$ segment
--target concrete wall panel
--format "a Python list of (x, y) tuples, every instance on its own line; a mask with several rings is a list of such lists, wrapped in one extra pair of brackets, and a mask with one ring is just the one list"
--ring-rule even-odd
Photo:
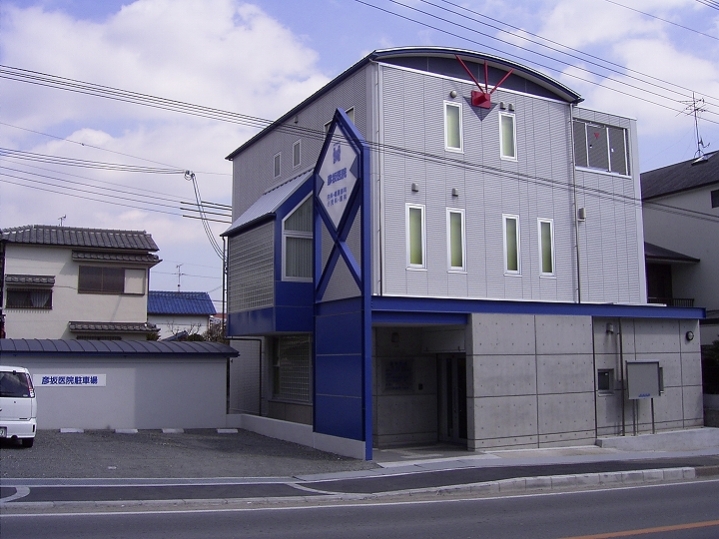
[(573, 355), (537, 355), (537, 392), (541, 394), (560, 393), (593, 392), (594, 388), (593, 377), (593, 359), (591, 354)]
[(473, 385), (475, 397), (496, 397), (505, 396), (536, 395), (537, 391), (536, 380), (536, 361), (534, 356), (526, 355), (519, 356), (511, 355), (503, 356), (475, 356), (474, 360)]
[[(482, 441), (494, 439), (520, 437), (531, 438), (536, 445), (537, 421), (536, 395), (510, 396), (481, 398), (474, 399), (474, 414), (476, 425), (476, 435), (477, 441)], [(527, 440), (523, 443), (531, 443)]]
[(487, 314), (473, 314), (472, 319), (472, 326), (471, 333), (473, 354), (535, 354), (535, 340), (534, 317), (530, 315), (520, 315), (506, 316)]
[(536, 321), (536, 340), (537, 354), (547, 354), (592, 353), (592, 317), (562, 316), (537, 316)]

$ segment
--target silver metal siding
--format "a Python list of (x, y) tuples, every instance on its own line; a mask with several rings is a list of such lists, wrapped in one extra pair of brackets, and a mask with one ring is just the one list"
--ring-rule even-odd
[(274, 305), (274, 221), (230, 238), (228, 248), (228, 296), (229, 312), (237, 312), (268, 307)]

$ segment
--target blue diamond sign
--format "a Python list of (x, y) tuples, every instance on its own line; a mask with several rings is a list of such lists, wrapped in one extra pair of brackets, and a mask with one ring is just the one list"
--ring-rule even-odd
[(337, 229), (347, 207), (352, 193), (358, 180), (358, 153), (350, 144), (341, 130), (335, 127), (328, 149), (320, 166), (318, 173), (321, 184), (318, 195), (319, 202), (323, 206), (335, 227)]

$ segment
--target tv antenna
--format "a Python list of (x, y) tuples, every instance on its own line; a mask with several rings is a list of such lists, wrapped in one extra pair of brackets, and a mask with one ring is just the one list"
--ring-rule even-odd
[(705, 144), (699, 133), (698, 124), (698, 119), (700, 114), (706, 111), (705, 102), (704, 98), (697, 99), (693, 91), (692, 94), (692, 101), (682, 101), (686, 106), (683, 112), (693, 115), (695, 126), (695, 135), (697, 147), (694, 158), (695, 158), (694, 164), (706, 161), (708, 159), (704, 153), (704, 149), (709, 147), (710, 143)]
[(59, 222), (59, 226), (62, 227), (63, 225), (64, 219), (65, 221), (67, 217), (68, 216), (64, 215), (58, 218)]

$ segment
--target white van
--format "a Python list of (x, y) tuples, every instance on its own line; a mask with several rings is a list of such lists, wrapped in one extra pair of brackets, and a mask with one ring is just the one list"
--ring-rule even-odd
[(36, 432), (36, 425), (37, 403), (34, 388), (30, 374), (26, 368), (0, 365), (0, 438), (11, 438), (15, 440), (19, 439), (24, 447), (32, 447)]

